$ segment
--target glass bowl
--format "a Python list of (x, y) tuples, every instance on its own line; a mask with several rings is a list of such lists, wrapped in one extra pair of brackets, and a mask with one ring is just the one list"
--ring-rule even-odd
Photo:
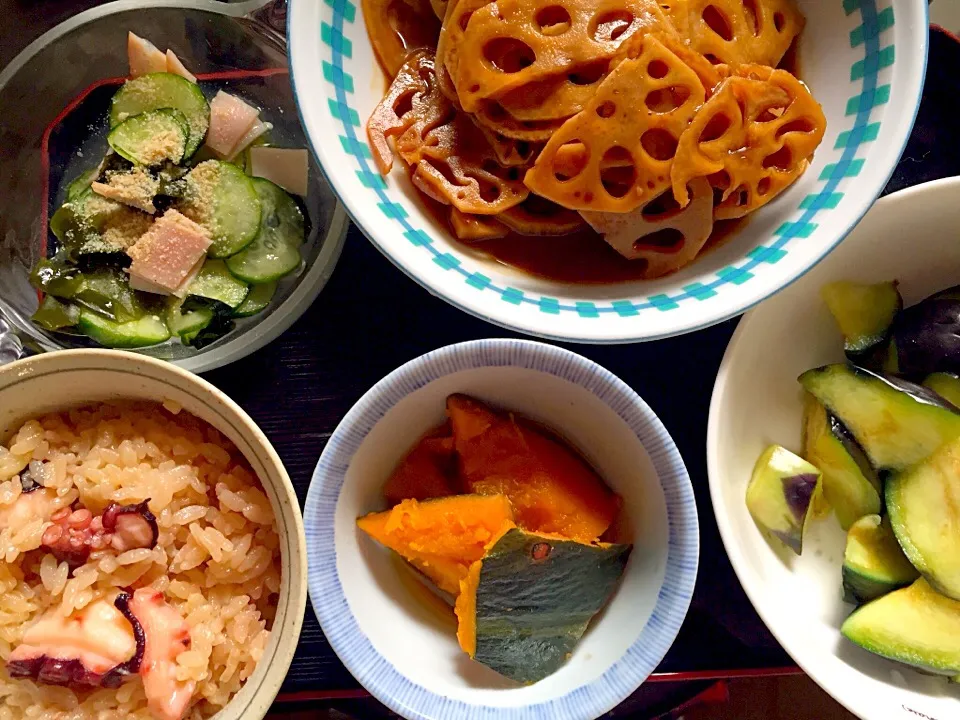
[[(259, 0), (231, 4), (209, 0), (164, 0), (148, 3), (123, 0), (84, 11), (52, 29), (27, 47), (0, 74), (0, 105), (5, 111), (0, 136), (0, 363), (22, 353), (97, 346), (84, 336), (46, 332), (29, 321), (38, 304), (38, 295), (29, 282), (30, 267), (46, 253), (52, 238), (47, 229), (48, 216), (64, 201), (67, 185), (105, 153), (109, 100), (127, 72), (126, 33), (131, 30), (159, 47), (172, 49), (199, 78), (201, 87), (209, 98), (219, 89), (234, 89), (261, 108), (263, 117), (274, 125), (270, 142), (281, 147), (307, 148), (288, 75), (284, 36), (285, 4)], [(282, 280), (268, 309), (253, 317), (238, 319), (235, 330), (200, 351), (173, 341), (136, 351), (200, 372), (230, 363), (269, 343), (293, 323), (312, 302), (330, 277), (341, 251), (348, 223), (342, 208), (311, 155), (309, 191), (304, 203), (310, 231), (299, 270)]]

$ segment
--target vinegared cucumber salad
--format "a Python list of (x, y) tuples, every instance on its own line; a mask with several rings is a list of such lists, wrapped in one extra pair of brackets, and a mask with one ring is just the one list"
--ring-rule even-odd
[(173, 340), (200, 349), (233, 330), (235, 319), (262, 313), (270, 304), (280, 279), (301, 267), (301, 250), (307, 235), (304, 214), (296, 196), (307, 194), (308, 151), (270, 147), (271, 125), (256, 107), (222, 89), (209, 99), (179, 59), (131, 33), (128, 37), (130, 76), (111, 99), (107, 152), (98, 164), (71, 181), (64, 202), (48, 222), (56, 241), (50, 254), (33, 268), (31, 280), (43, 297), (32, 321), (47, 331), (85, 335), (101, 345), (114, 348), (140, 348)]

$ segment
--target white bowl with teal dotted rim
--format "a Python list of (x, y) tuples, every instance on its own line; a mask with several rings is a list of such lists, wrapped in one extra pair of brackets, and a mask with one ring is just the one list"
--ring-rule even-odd
[(599, 285), (579, 285), (536, 278), (478, 256), (453, 239), (422, 206), (399, 170), (383, 181), (375, 167), (366, 141), (365, 122), (381, 98), (385, 83), (367, 35), (361, 10), (356, 0), (291, 0), (288, 18), (289, 53), (296, 96), (306, 131), (321, 165), (354, 221), (379, 249), (409, 276), (452, 304), (490, 322), (541, 337), (598, 344), (652, 340), (697, 330), (737, 315), (800, 277), (840, 242), (879, 196), (905, 147), (919, 104), (926, 66), (928, 25), (927, 0), (796, 0), (807, 20), (799, 46), (801, 76), (823, 106), (828, 122), (825, 138), (807, 172), (788, 191), (755, 214), (733, 237), (677, 273), (658, 280)]
[[(673, 440), (649, 406), (621, 380), (597, 364), (566, 349), (528, 340), (490, 339), (444, 347), (406, 363), (371, 388), (345, 416), (326, 445), (312, 479), (304, 511), (311, 601), (326, 637), (347, 668), (369, 692), (394, 711), (411, 720), (575, 720), (598, 717), (628, 697), (658, 665), (676, 637), (688, 609), (696, 578), (699, 554), (697, 509), (690, 480)], [(381, 487), (398, 461), (425, 432), (445, 422), (445, 398), (451, 393), (464, 393), (538, 421), (574, 443), (623, 501), (615, 539), (635, 546), (617, 589), (561, 669), (537, 683), (523, 687), (468, 659), (457, 645), (454, 611), (418, 583), (410, 569), (356, 528), (356, 517), (384, 508)]]

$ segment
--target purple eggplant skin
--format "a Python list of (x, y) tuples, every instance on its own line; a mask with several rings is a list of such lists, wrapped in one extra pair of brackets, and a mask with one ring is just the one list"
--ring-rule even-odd
[(897, 368), (900, 373), (911, 376), (921, 376), (936, 372), (946, 372), (960, 374), (960, 286), (956, 286), (935, 294), (900, 313), (894, 323), (892, 336), (897, 360)]
[(929, 388), (915, 382), (894, 375), (871, 371), (858, 366), (850, 365), (855, 373), (869, 376), (880, 380), (894, 388), (908, 394), (919, 402), (940, 407), (960, 415), (960, 409)]

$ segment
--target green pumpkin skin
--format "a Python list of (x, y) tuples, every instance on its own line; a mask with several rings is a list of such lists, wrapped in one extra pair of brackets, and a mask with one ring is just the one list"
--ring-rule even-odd
[(507, 532), (483, 558), (476, 598), (476, 660), (505, 676), (523, 683), (534, 683), (557, 671), (569, 658), (592, 618), (610, 599), (624, 570), (633, 546), (616, 544), (589, 544), (528, 533), (516, 528)]

